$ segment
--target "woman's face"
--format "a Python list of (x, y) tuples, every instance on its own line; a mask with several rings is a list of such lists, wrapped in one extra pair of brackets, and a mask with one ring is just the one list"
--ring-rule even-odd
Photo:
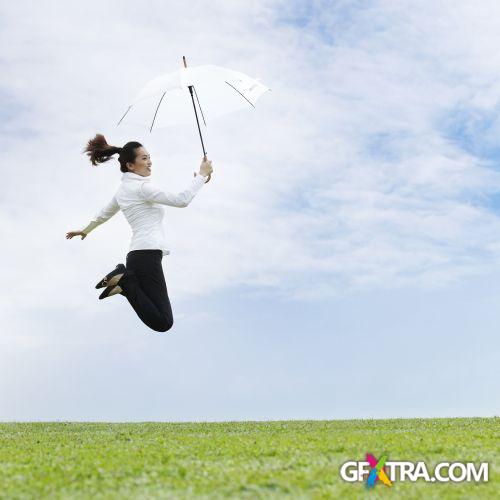
[(151, 167), (152, 165), (149, 153), (147, 151), (144, 147), (140, 147), (135, 150), (136, 158), (134, 163), (127, 163), (127, 166), (130, 171), (138, 175), (145, 177), (151, 175)]

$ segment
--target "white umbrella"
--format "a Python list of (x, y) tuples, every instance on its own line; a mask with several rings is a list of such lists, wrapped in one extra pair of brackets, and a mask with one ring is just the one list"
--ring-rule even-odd
[(259, 79), (254, 79), (243, 73), (215, 65), (207, 65), (188, 67), (183, 56), (183, 66), (177, 71), (160, 76), (152, 80), (145, 85), (134, 100), (118, 123), (118, 126), (127, 116), (127, 121), (148, 127), (150, 131), (155, 128), (192, 122), (193, 108), (197, 124), (204, 156), (206, 157), (206, 153), (201, 132), (197, 109), (200, 111), (201, 117), (205, 125), (213, 118), (242, 109), (255, 108), (255, 104), (259, 97), (270, 89), (259, 82)]

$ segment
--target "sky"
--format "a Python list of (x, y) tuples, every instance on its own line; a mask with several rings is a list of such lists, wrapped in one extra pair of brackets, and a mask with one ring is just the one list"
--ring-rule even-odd
[[(59, 2), (0, 2), (0, 131), (3, 182), (0, 194), (1, 277), (5, 285), (0, 292), (0, 421), (198, 421), (488, 416), (498, 415), (500, 404), (500, 169), (500, 52), (500, 5), (494, 1), (401, 1), (192, 1), (188, 10), (182, 1), (69, 1), (62, 10)], [(86, 237), (66, 240), (66, 232), (83, 228), (112, 197), (122, 179), (116, 159), (94, 168), (81, 151), (97, 131), (118, 147), (133, 139), (142, 142), (152, 156), (154, 182), (169, 192), (183, 190), (202, 160), (196, 125), (140, 130), (115, 125), (145, 82), (181, 67), (183, 55), (190, 65), (216, 64), (246, 73), (271, 88), (252, 110), (243, 110), (207, 123), (204, 142), (215, 173), (186, 209), (166, 208), (165, 225), (171, 253), (162, 262), (174, 314), (174, 328), (165, 334), (151, 331), (140, 321), (124, 297), (117, 295), (100, 302), (94, 284), (126, 257), (132, 232), (121, 212)]]

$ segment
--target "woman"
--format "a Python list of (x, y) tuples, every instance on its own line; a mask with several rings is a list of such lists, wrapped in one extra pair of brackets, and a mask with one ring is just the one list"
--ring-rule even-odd
[(213, 170), (210, 162), (205, 156), (199, 170), (188, 189), (178, 194), (174, 194), (162, 191), (151, 182), (151, 159), (145, 148), (139, 142), (129, 142), (122, 147), (110, 146), (102, 134), (96, 134), (95, 138), (90, 140), (84, 150), (90, 158), (92, 165), (105, 162), (117, 153), (120, 169), (123, 173), (120, 186), (108, 205), (103, 208), (86, 227), (78, 231), (71, 231), (66, 234), (67, 240), (79, 235), (83, 240), (91, 231), (121, 210), (131, 226), (133, 234), (125, 265), (120, 263), (97, 284), (96, 288), (106, 287), (99, 300), (117, 294), (125, 296), (140, 318), (147, 326), (156, 331), (167, 332), (173, 325), (172, 312), (161, 262), (163, 256), (169, 253), (165, 246), (165, 239), (162, 222), (164, 214), (163, 205), (178, 207), (186, 207), (205, 183), (209, 181)]

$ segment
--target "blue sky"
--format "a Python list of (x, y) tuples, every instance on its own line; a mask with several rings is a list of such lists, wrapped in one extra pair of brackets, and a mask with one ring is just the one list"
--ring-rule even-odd
[[(409, 2), (254, 2), (250, 4), (196, 1), (188, 18), (181, 2), (149, 2), (147, 10), (130, 1), (101, 3), (102, 18), (93, 16), (93, 3), (71, 3), (64, 12), (48, 1), (2, 6), (0, 44), (10, 47), (0, 55), (4, 186), (0, 197), (3, 240), (1, 271), (7, 286), (0, 294), (0, 420), (218, 420), (493, 415), (498, 413), (500, 289), (499, 153), (496, 136), (500, 95), (498, 5), (489, 1), (473, 8), (469, 2), (423, 2), (417, 12)], [(215, 171), (213, 179), (186, 210), (167, 209), (166, 224), (172, 254), (162, 260), (175, 316), (174, 330), (164, 336), (150, 332), (121, 296), (98, 302), (94, 282), (126, 257), (131, 233), (121, 213), (82, 240), (65, 240), (65, 232), (83, 227), (113, 194), (121, 176), (116, 162), (93, 168), (81, 152), (87, 140), (100, 131), (116, 146), (135, 139), (144, 143), (152, 156), (155, 182), (170, 191), (182, 190), (201, 161), (195, 125), (147, 132), (114, 127), (130, 100), (147, 80), (177, 68), (183, 54), (191, 64), (220, 64), (262, 79), (273, 91), (260, 99), (255, 112), (240, 112), (209, 124), (204, 137)]]

